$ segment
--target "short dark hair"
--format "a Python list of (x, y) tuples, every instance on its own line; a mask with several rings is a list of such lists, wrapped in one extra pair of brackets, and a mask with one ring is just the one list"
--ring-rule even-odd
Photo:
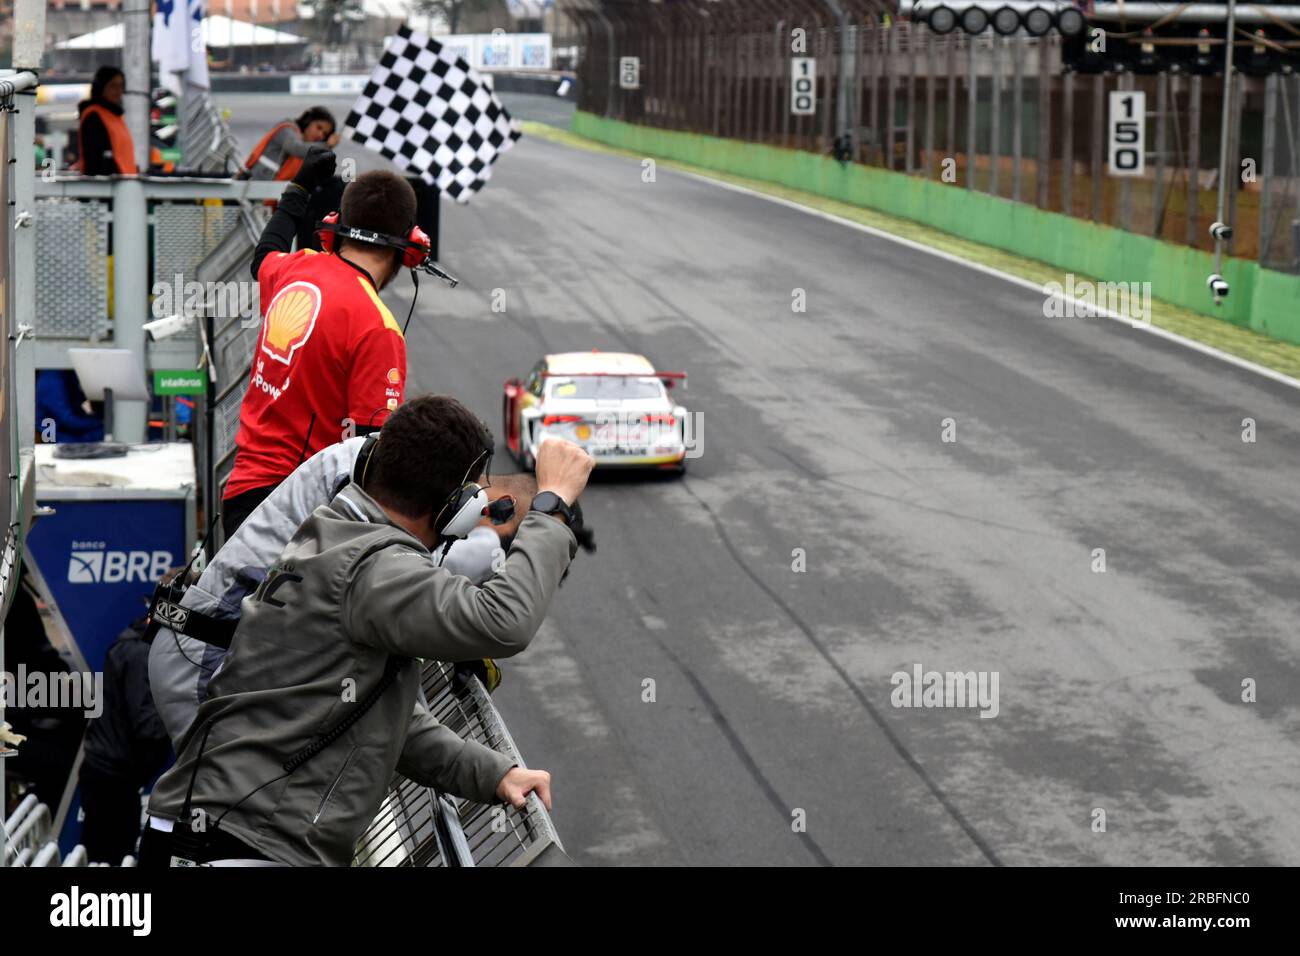
[(384, 233), (403, 239), (416, 221), (417, 200), (414, 191), (404, 177), (389, 170), (374, 170), (362, 174), (344, 188), (339, 211), (341, 225)]
[[(455, 398), (443, 395), (424, 395), (404, 403), (391, 414), (382, 428), (367, 470), (365, 489), (376, 501), (408, 517), (421, 518), (439, 508), (460, 484), (477, 460), (493, 449), (493, 437), (488, 427)], [(485, 468), (488, 461), (485, 457), (478, 470)], [(475, 480), (479, 474), (469, 474), (469, 480)]]
[(317, 120), (328, 122), (332, 130), (337, 129), (337, 123), (331, 111), (321, 106), (313, 106), (303, 112), (296, 121), (298, 128), (304, 132), (309, 124)]

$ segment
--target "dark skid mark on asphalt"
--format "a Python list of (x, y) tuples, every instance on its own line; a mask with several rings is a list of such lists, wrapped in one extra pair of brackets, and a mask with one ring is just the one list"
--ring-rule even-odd
[(783, 612), (795, 625), (846, 686), (884, 735), (894, 750), (926, 786), (939, 803), (992, 865), (1001, 866), (1002, 862), (993, 849), (943, 791), (895, 733), (883, 716), (801, 618), (786, 602), (755, 574), (737, 550), (721, 521), (711, 507), (692, 491), (684, 475), (681, 486), (700, 506), (709, 517), (722, 543), (738, 566)]
[[(535, 338), (545, 354), (550, 354), (552, 350), (549, 345), (538, 317), (534, 315), (528, 304), (526, 293), (527, 283), (522, 283), (513, 287), (503, 284), (503, 288), (509, 290), (513, 289), (513, 294), (518, 296), (523, 313), (512, 314), (507, 303), (507, 309), (502, 313), (507, 321), (516, 326), (522, 332)], [(512, 264), (505, 255), (502, 244), (490, 242), (484, 244), (507, 274), (511, 272)], [(489, 234), (490, 230), (482, 229), (482, 233)], [(529, 321), (525, 322), (521, 315), (527, 317)], [(476, 225), (483, 226), (482, 220)]]
[[(709, 710), (711, 718), (731, 746), (737, 757), (783, 820), (788, 820), (790, 811), (788, 803), (783, 800), (773, 784), (769, 781), (704, 684), (651, 629), (645, 628), (647, 634), (664, 655), (669, 658)], [(820, 865), (829, 867), (835, 865), (812, 836), (805, 831), (801, 836), (800, 842)]]
[[(783, 820), (788, 820), (790, 809), (788, 802), (782, 799), (776, 788), (767, 778), (752, 755), (726, 717), (720, 706), (704, 684), (663, 641), (656, 632), (643, 624), (643, 629), (649, 639), (674, 665), (706, 707), (712, 719), (745, 769), (754, 780)], [(800, 842), (821, 866), (835, 866), (833, 862), (812, 836), (805, 831)], [(627, 517), (616, 512), (617, 519), (623, 532), (627, 532)], [(644, 591), (646, 598), (658, 609), (660, 603), (652, 592)], [(676, 837), (671, 827), (664, 830), (676, 844)], [(671, 480), (682, 480), (676, 476)]]
[(912, 502), (902, 498), (852, 484), (841, 479), (815, 471), (784, 450), (775, 446), (768, 446), (770, 450), (788, 461), (799, 470), (816, 480), (837, 485), (870, 497), (879, 498), (899, 505), (953, 518), (958, 520), (1055, 541), (1070, 541), (1067, 537), (1015, 526), (992, 520)]

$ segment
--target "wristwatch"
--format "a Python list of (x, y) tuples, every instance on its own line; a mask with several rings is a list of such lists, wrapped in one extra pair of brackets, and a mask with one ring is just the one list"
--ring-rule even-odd
[(571, 528), (575, 526), (575, 517), (573, 509), (559, 496), (555, 493), (550, 491), (544, 491), (537, 494), (531, 502), (530, 509), (562, 519)]

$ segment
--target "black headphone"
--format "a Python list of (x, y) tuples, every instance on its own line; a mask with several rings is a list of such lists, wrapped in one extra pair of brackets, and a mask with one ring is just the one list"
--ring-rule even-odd
[[(448, 495), (435, 515), (433, 522), (434, 529), (440, 537), (453, 539), (466, 537), (477, 525), (489, 508), (489, 503), (486, 490), (470, 479), (479, 463), (486, 461), (483, 470), (489, 470), (494, 450), (487, 446), (471, 464), (459, 486)], [(381, 434), (377, 432), (367, 436), (358, 454), (353, 472), (353, 481), (364, 489), (368, 470)]]

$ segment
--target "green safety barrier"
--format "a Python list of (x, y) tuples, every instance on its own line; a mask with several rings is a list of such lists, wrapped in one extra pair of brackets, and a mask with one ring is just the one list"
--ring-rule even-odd
[(1221, 273), (1231, 286), (1231, 294), (1216, 308), (1205, 283), (1214, 270), (1212, 254), (944, 183), (858, 164), (842, 165), (828, 156), (754, 143), (636, 125), (577, 111), (571, 129), (580, 136), (643, 155), (664, 158), (749, 179), (773, 183), (896, 216), (1079, 275), (1106, 282), (1150, 282), (1154, 298), (1288, 342), (1300, 344), (1300, 277), (1260, 267), (1257, 262), (1224, 257)]

